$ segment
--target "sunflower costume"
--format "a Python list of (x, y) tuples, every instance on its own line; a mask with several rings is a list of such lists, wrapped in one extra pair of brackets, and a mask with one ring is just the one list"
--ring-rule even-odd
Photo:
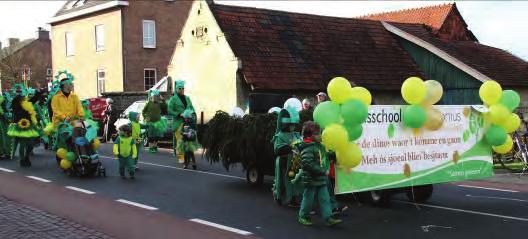
[(9, 125), (7, 135), (13, 138), (13, 145), (15, 145), (12, 156), (14, 156), (17, 145), (20, 145), (19, 149), (20, 165), (24, 167), (29, 167), (31, 164), (29, 157), (35, 137), (36, 138), (40, 136), (38, 128), (37, 114), (32, 103), (27, 100), (25, 87), (21, 85), (16, 86), (17, 95), (13, 100), (12, 104), (13, 122)]

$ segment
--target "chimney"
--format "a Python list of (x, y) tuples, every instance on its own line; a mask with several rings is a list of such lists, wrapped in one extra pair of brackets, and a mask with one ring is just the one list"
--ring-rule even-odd
[(50, 32), (41, 27), (39, 27), (37, 33), (37, 39), (40, 40), (49, 40), (50, 38), (49, 33)]
[(8, 38), (9, 45), (10, 47), (16, 45), (18, 42), (19, 44), (19, 39), (17, 38)]

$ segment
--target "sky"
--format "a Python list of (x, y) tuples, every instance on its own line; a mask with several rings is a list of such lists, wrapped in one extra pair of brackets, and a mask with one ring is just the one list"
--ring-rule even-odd
[[(528, 1), (456, 1), (457, 6), (470, 29), (480, 41), (480, 43), (504, 49), (528, 61), (528, 5)], [(246, 6), (275, 9), (280, 10), (341, 17), (352, 17), (381, 12), (453, 2), (452, 1), (321, 1), (215, 1), (224, 4)], [(60, 0), (50, 1), (6, 1), (0, 0), (0, 40), (3, 46), (7, 46), (7, 38), (12, 37), (23, 39), (35, 37), (38, 27), (51, 28), (46, 23), (58, 10), (65, 2)]]

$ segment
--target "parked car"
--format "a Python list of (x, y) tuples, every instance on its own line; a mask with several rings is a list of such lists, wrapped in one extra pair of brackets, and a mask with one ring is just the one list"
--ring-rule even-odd
[[(119, 127), (125, 124), (129, 124), (131, 122), (128, 118), (129, 112), (137, 112), (139, 115), (140, 123), (145, 124), (142, 114), (143, 109), (147, 103), (146, 100), (141, 100), (133, 103), (122, 112), (119, 117), (114, 124), (116, 129), (116, 133)], [(174, 130), (172, 129), (172, 125), (173, 121), (171, 116), (166, 115), (162, 115), (163, 119), (167, 120), (167, 124), (168, 126), (162, 141), (172, 141), (173, 134)], [(144, 146), (148, 146), (148, 136), (146, 130), (141, 130), (141, 134), (143, 137), (143, 142)]]

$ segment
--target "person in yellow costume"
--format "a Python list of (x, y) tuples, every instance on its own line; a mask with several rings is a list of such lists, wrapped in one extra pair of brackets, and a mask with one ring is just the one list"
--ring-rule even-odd
[(60, 82), (60, 91), (52, 97), (51, 106), (53, 113), (53, 123), (56, 127), (60, 123), (64, 121), (69, 121), (77, 118), (82, 120), (84, 117), (84, 111), (81, 103), (78, 96), (73, 92), (74, 87), (72, 78), (63, 78)]
[(123, 125), (119, 128), (119, 135), (114, 142), (113, 151), (114, 155), (118, 158), (119, 162), (119, 173), (122, 179), (126, 179), (125, 174), (125, 168), (128, 173), (131, 179), (135, 179), (135, 160), (137, 157), (137, 148), (136, 143), (132, 136), (132, 131), (131, 126), (127, 124)]

